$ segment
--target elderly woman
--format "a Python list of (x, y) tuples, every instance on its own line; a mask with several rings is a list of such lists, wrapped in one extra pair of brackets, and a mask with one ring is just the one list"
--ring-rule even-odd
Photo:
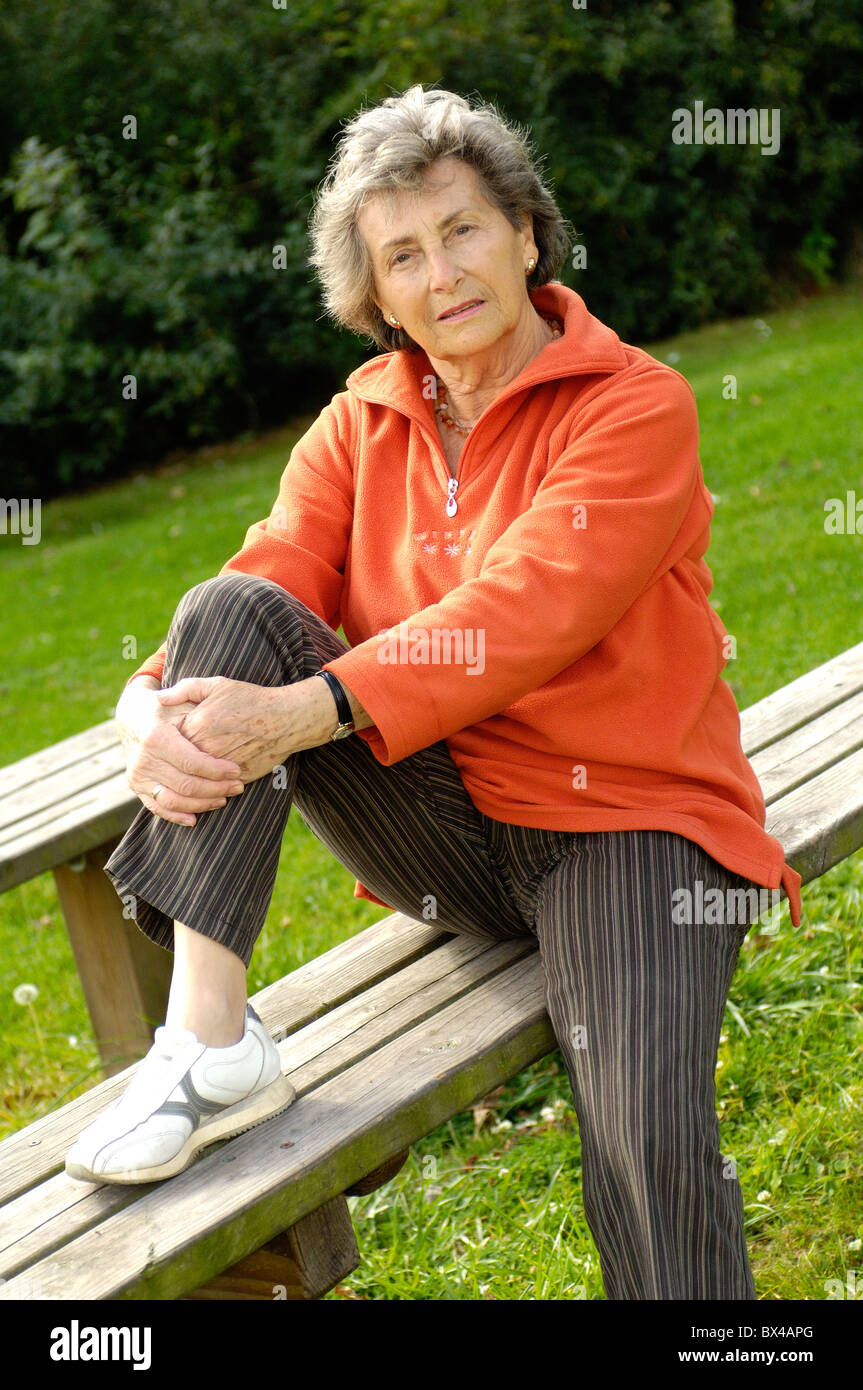
[(126, 1093), (74, 1143), (66, 1171), (97, 1182), (145, 1182), (180, 1172), (206, 1144), (274, 1115), (294, 1099), (272, 1040), (246, 1000), (246, 972), (270, 899), (290, 806), (356, 879), (355, 894), (425, 922), (430, 901), (440, 927), (490, 940), (533, 934), (544, 966), (548, 1013), (567, 1068), (581, 1131), (585, 1209), (610, 1299), (754, 1299), (739, 1184), (720, 1153), (713, 1075), (726, 994), (761, 889), (785, 887), (798, 924), (800, 880), (764, 827), (765, 803), (740, 743), (738, 709), (723, 676), (726, 633), (707, 599), (713, 582), (704, 558), (713, 506), (698, 464), (696, 403), (686, 379), (594, 318), (580, 296), (553, 278), (567, 252), (567, 228), (521, 134), (485, 105), (417, 86), (359, 115), (346, 127), (313, 213), (313, 257), (331, 315), (386, 350), (357, 368), (292, 450), (271, 515), (251, 526), (239, 553), (180, 600), (165, 643), (132, 677), (116, 708), (132, 786), (143, 806), (106, 867), (118, 893), (134, 895), (140, 929), (175, 955), (167, 1018)]

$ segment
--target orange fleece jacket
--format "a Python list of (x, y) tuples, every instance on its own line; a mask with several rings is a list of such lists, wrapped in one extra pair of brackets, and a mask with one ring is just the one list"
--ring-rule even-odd
[[(672, 831), (698, 843), (721, 864), (767, 888), (785, 887), (795, 927), (800, 923), (800, 875), (785, 863), (782, 845), (765, 831), (765, 804), (757, 778), (741, 747), (739, 715), (732, 691), (723, 678), (725, 628), (707, 599), (714, 581), (705, 560), (713, 506), (700, 469), (696, 400), (687, 379), (599, 322), (576, 292), (554, 281), (530, 294), (536, 309), (563, 321), (564, 335), (544, 348), (485, 410), (465, 442), (453, 487), (433, 417), (432, 368), (424, 352), (381, 354), (357, 368), (291, 452), (271, 515), (249, 527), (243, 547), (222, 569), (265, 576), (285, 587), (336, 630), (341, 623), (352, 650), (325, 664), (358, 698), (375, 724), (357, 732), (386, 767), (443, 738), (474, 804), (490, 818), (527, 826), (584, 832), (651, 828)], [(165, 644), (137, 671), (161, 677)], [(380, 903), (358, 880), (353, 894)]]

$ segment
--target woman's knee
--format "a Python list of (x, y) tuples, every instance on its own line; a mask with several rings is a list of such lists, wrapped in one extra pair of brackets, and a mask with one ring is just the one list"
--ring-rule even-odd
[(178, 605), (175, 615), (179, 620), (201, 609), (209, 611), (231, 608), (240, 603), (253, 603), (263, 595), (278, 591), (285, 594), (285, 590), (274, 581), (255, 575), (229, 572), (210, 577), (195, 585), (184, 594)]
[[(280, 683), (289, 678), (280, 630), (285, 618), (283, 602), (290, 608), (291, 595), (273, 581), (256, 576), (229, 573), (212, 577), (194, 586), (184, 594), (175, 611), (168, 638), (166, 666), (163, 680), (173, 684), (184, 675), (221, 675), (262, 685)], [(291, 632), (300, 619), (289, 614)]]

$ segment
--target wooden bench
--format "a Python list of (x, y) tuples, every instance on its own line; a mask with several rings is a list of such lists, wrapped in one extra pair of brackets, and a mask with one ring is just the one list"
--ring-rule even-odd
[[(137, 1062), (3, 1142), (0, 1146), (0, 1199), (3, 1205), (0, 1296), (68, 1299), (315, 1298), (334, 1287), (360, 1262), (345, 1196), (374, 1188), (397, 1173), (413, 1144), (557, 1046), (545, 1009), (541, 961), (531, 938), (497, 944), (478, 943), (395, 913), (253, 995), (253, 1003), (275, 1038), (298, 1099), (283, 1115), (210, 1150), (184, 1173), (166, 1182), (129, 1188), (80, 1183), (62, 1172), (66, 1150), (86, 1123), (125, 1088)], [(114, 1029), (140, 1016), (156, 977), (134, 940), (138, 929), (118, 913), (116, 895), (101, 872), (108, 840), (115, 840), (138, 803), (122, 785), (122, 762), (108, 723), (0, 772), (4, 886), (53, 867), (91, 1008), (101, 1020), (98, 971), (90, 950), (116, 953), (103, 980), (135, 979), (134, 1004), (110, 1016)], [(743, 744), (764, 789), (770, 831), (782, 841), (788, 860), (808, 883), (863, 845), (863, 642), (742, 713)], [(59, 863), (71, 853), (85, 858), (82, 869)], [(8, 867), (18, 845), (24, 869)], [(91, 909), (105, 914), (98, 926), (87, 920)]]

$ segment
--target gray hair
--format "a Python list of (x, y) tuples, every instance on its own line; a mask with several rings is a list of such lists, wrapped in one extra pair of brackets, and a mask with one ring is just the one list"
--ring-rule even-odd
[(425, 89), (419, 84), (356, 115), (344, 128), (317, 198), (310, 223), (313, 250), (308, 263), (315, 268), (322, 284), (326, 311), (339, 324), (360, 335), (370, 337), (382, 350), (417, 349), (407, 332), (389, 325), (374, 301), (374, 274), (368, 250), (356, 222), (368, 198), (385, 190), (421, 188), (425, 170), (438, 159), (456, 156), (474, 169), (485, 197), (519, 230), (523, 216), (532, 216), (539, 263), (525, 282), (531, 289), (550, 282), (566, 257), (572, 232), (540, 176), (540, 167), (526, 131), (506, 121), (492, 104), (474, 103), (447, 90)]

